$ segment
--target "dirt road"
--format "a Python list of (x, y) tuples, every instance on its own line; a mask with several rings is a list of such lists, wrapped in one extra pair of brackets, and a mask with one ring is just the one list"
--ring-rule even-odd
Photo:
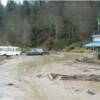
[(77, 75), (75, 74), (83, 75), (81, 74), (88, 75), (92, 74), (99, 75), (100, 75), (100, 66), (95, 64), (85, 63), (81, 62), (77, 62), (73, 59), (67, 59), (71, 57), (66, 56), (65, 58), (64, 55), (56, 55), (52, 56), (39, 56), (29, 57), (27, 56), (15, 57), (12, 59), (7, 60), (3, 62), (0, 66), (0, 100), (99, 100), (100, 96), (100, 82), (92, 81), (87, 81), (67, 80), (61, 80), (58, 78), (53, 80), (49, 78), (50, 73), (55, 73), (65, 75)]

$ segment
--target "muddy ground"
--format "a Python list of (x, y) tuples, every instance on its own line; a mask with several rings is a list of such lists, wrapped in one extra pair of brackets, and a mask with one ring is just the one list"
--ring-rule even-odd
[[(86, 59), (84, 61), (84, 58), (93, 58), (91, 54), (69, 53), (64, 53), (59, 54), (54, 54), (43, 56), (27, 56), (13, 57), (9, 59), (7, 59), (1, 62), (0, 69), (0, 100), (99, 100), (100, 96), (100, 81), (97, 81), (99, 80), (100, 70), (100, 66), (99, 62), (97, 63), (90, 61), (88, 63)], [(56, 77), (52, 76), (52, 73), (57, 75)], [(63, 79), (64, 75), (68, 77)], [(88, 80), (91, 79), (91, 75), (92, 76), (92, 80)]]

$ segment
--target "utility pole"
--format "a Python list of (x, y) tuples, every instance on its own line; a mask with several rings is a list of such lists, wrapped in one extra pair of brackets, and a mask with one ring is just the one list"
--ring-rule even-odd
[(99, 32), (100, 28), (99, 30), (100, 24), (100, 17), (97, 17), (97, 23), (98, 21), (97, 25), (98, 23), (97, 27), (98, 29), (97, 30), (99, 34)]
[(99, 23), (98, 25), (98, 34), (99, 32)]

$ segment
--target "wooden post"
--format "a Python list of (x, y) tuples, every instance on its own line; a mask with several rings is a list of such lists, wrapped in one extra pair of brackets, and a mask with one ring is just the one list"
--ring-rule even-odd
[(100, 60), (100, 48), (98, 46), (98, 60)]

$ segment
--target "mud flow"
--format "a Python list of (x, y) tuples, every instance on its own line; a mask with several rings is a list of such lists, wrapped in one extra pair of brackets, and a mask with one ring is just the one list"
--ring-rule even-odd
[(39, 56), (28, 56), (14, 57), (10, 59), (3, 60), (1, 63), (0, 68), (0, 100), (99, 100), (100, 96), (100, 67), (98, 62), (98, 64), (94, 63), (89, 63), (82, 59), (82, 57), (86, 56), (83, 54), (81, 54), (77, 56), (73, 54), (61, 54), (55, 55), (51, 54), (53, 55)]

